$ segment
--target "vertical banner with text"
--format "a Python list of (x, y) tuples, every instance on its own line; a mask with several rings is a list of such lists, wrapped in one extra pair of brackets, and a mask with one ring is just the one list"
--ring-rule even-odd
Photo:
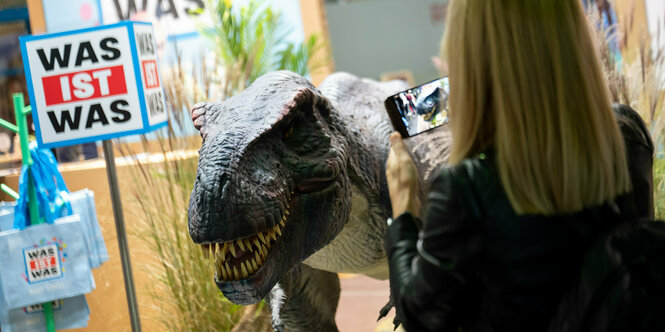
[(145, 97), (145, 102), (147, 109), (148, 122), (151, 127), (167, 120), (167, 114), (165, 108), (165, 99), (162, 87), (161, 80), (158, 70), (157, 56), (152, 25), (143, 24), (134, 26), (136, 48), (138, 49), (138, 59), (142, 79), (141, 82)]

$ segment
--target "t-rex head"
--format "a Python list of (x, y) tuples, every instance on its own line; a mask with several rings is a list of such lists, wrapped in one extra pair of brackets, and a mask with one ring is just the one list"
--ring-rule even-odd
[(346, 144), (341, 138), (340, 128), (335, 125), (330, 102), (304, 78), (289, 72), (275, 72), (259, 78), (243, 92), (221, 103), (203, 103), (195, 105), (192, 111), (192, 118), (203, 139), (196, 178), (189, 205), (189, 233), (194, 242), (202, 245), (205, 250), (214, 250), (216, 259), (216, 283), (226, 297), (236, 304), (250, 304), (260, 301), (287, 271), (332, 240), (342, 229), (350, 211), (350, 180), (345, 167), (348, 157)]

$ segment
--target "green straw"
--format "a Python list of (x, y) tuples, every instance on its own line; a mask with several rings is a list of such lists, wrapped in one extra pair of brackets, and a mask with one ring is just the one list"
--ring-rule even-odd
[[(33, 162), (30, 156), (27, 120), (26, 116), (31, 112), (31, 107), (25, 107), (22, 93), (14, 93), (13, 97), (16, 119), (17, 123), (15, 127), (19, 135), (22, 160), (23, 165), (31, 166)], [(40, 216), (36, 199), (36, 194), (32, 178), (28, 172), (27, 176), (28, 186), (28, 206), (31, 225), (36, 225), (45, 222)], [(52, 304), (51, 302), (43, 303), (44, 313), (46, 324), (47, 332), (55, 332), (55, 325)], [(6, 121), (0, 123), (0, 124), (1, 125), (13, 131), (10, 123)]]

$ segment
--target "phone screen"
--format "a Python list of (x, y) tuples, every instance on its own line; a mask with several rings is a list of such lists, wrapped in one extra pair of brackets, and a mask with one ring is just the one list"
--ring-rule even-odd
[(448, 100), (449, 90), (448, 77), (444, 77), (428, 83), (412, 88), (389, 97), (385, 102), (385, 105), (395, 128), (398, 131), (405, 137), (410, 137), (442, 125), (448, 122)]

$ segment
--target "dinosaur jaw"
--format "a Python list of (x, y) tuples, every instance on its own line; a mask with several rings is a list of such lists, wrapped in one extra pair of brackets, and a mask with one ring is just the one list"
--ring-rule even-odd
[(266, 231), (258, 233), (252, 236), (240, 239), (219, 243), (205, 244), (201, 245), (204, 255), (208, 256), (212, 254), (215, 259), (215, 263), (216, 279), (223, 281), (234, 281), (246, 279), (260, 270), (266, 260), (273, 245), (282, 234), (282, 230), (285, 226), (286, 216), (280, 222), (280, 223)]
[[(323, 221), (326, 216), (311, 214), (321, 202), (333, 201), (341, 191), (345, 180), (336, 178), (326, 180), (319, 179), (303, 182), (295, 188), (295, 192), (288, 204), (280, 222), (267, 230), (239, 239), (201, 245), (204, 252), (215, 256), (215, 282), (226, 298), (234, 303), (245, 305), (256, 303), (262, 299), (287, 272), (325, 244), (326, 239), (322, 239), (321, 243), (313, 243), (312, 232), (319, 228), (311, 224), (312, 220)], [(323, 233), (336, 234), (339, 230), (331, 230)]]
[(244, 238), (223, 242), (202, 245), (203, 252), (214, 255), (215, 274), (214, 281), (227, 299), (236, 304), (249, 305), (261, 300), (274, 284), (271, 280), (273, 272), (280, 269), (274, 257), (283, 251), (284, 242), (289, 240), (284, 238), (287, 227), (287, 223), (290, 212), (287, 208), (280, 222), (267, 230)]
[(262, 285), (267, 283), (266, 278), (270, 277), (271, 272), (274, 268), (273, 251), (278, 241), (282, 241), (283, 233), (290, 214), (291, 205), (296, 198), (292, 196), (278, 223), (266, 230), (245, 237), (227, 241), (219, 241), (200, 245), (205, 256), (214, 258), (215, 275), (214, 280), (218, 287), (228, 299), (235, 303), (247, 305), (260, 301), (265, 294)]
[[(255, 274), (262, 268), (278, 238), (282, 238), (282, 230), (286, 227), (286, 223), (290, 215), (290, 205), (295, 197), (288, 203), (286, 203), (286, 208), (280, 220), (277, 224), (265, 231), (246, 237), (224, 242), (219, 242), (208, 244), (202, 244), (201, 248), (205, 256), (208, 257), (212, 254), (215, 260), (215, 279), (223, 282), (238, 281), (248, 279)], [(332, 179), (308, 179), (297, 184), (296, 189), (297, 195), (307, 194), (322, 191), (331, 186), (336, 181), (336, 177)]]

